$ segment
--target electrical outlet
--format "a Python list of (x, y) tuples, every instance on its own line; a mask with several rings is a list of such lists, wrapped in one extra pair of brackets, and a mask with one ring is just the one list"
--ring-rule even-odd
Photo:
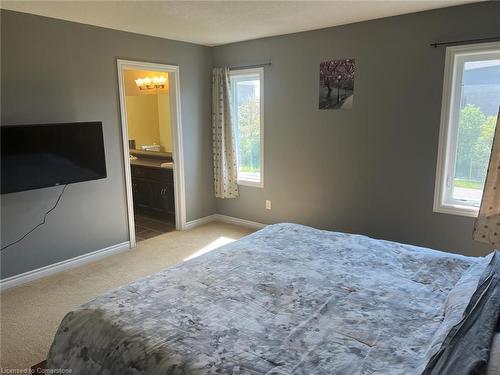
[(265, 204), (265, 208), (268, 210), (271, 210), (271, 200), (266, 200)]

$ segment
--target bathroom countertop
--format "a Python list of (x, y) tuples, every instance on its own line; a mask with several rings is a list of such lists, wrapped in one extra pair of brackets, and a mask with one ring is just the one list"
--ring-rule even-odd
[(129, 151), (131, 155), (137, 156), (139, 158), (163, 159), (167, 159), (172, 160), (172, 153), (170, 152), (150, 151), (138, 150), (134, 149), (130, 149)]
[[(160, 159), (154, 158), (138, 158), (136, 159), (130, 159), (130, 164), (133, 165), (147, 167), (153, 168), (168, 169), (173, 170), (173, 162), (171, 162), (171, 160)], [(161, 166), (162, 163), (168, 163), (168, 165), (164, 167)]]

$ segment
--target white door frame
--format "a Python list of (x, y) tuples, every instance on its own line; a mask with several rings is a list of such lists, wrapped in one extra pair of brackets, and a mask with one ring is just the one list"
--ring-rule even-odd
[(184, 230), (186, 226), (186, 213), (185, 190), (182, 131), (181, 113), (179, 67), (174, 65), (161, 64), (117, 59), (118, 76), (121, 117), (121, 123), (126, 190), (129, 230), (130, 246), (135, 248), (136, 244), (133, 200), (131, 172), (129, 153), (128, 128), (127, 117), (125, 103), (125, 91), (123, 71), (130, 69), (135, 70), (158, 71), (169, 73), (169, 84), (172, 138), (174, 169), (174, 186), (175, 208), (176, 230)]

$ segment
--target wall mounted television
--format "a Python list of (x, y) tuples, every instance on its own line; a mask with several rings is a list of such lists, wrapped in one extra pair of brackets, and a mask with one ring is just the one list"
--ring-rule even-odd
[(25, 125), (1, 126), (1, 194), (4, 194), (106, 178), (105, 154), (102, 127), (102, 122), (80, 122), (76, 123), (41, 124)]

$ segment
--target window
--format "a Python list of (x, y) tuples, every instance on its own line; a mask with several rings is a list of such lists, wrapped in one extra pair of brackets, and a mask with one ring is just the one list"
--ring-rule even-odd
[(251, 69), (232, 70), (230, 75), (232, 99), (232, 113), (233, 125), (235, 128), (237, 157), (238, 179), (238, 184), (242, 185), (263, 187), (263, 169), (264, 165), (263, 150), (263, 68)]
[(443, 95), (437, 170), (434, 204), (434, 211), (469, 216), (477, 216), (482, 196), (500, 102), (500, 43), (489, 43), (485, 44), (454, 47), (447, 47)]

